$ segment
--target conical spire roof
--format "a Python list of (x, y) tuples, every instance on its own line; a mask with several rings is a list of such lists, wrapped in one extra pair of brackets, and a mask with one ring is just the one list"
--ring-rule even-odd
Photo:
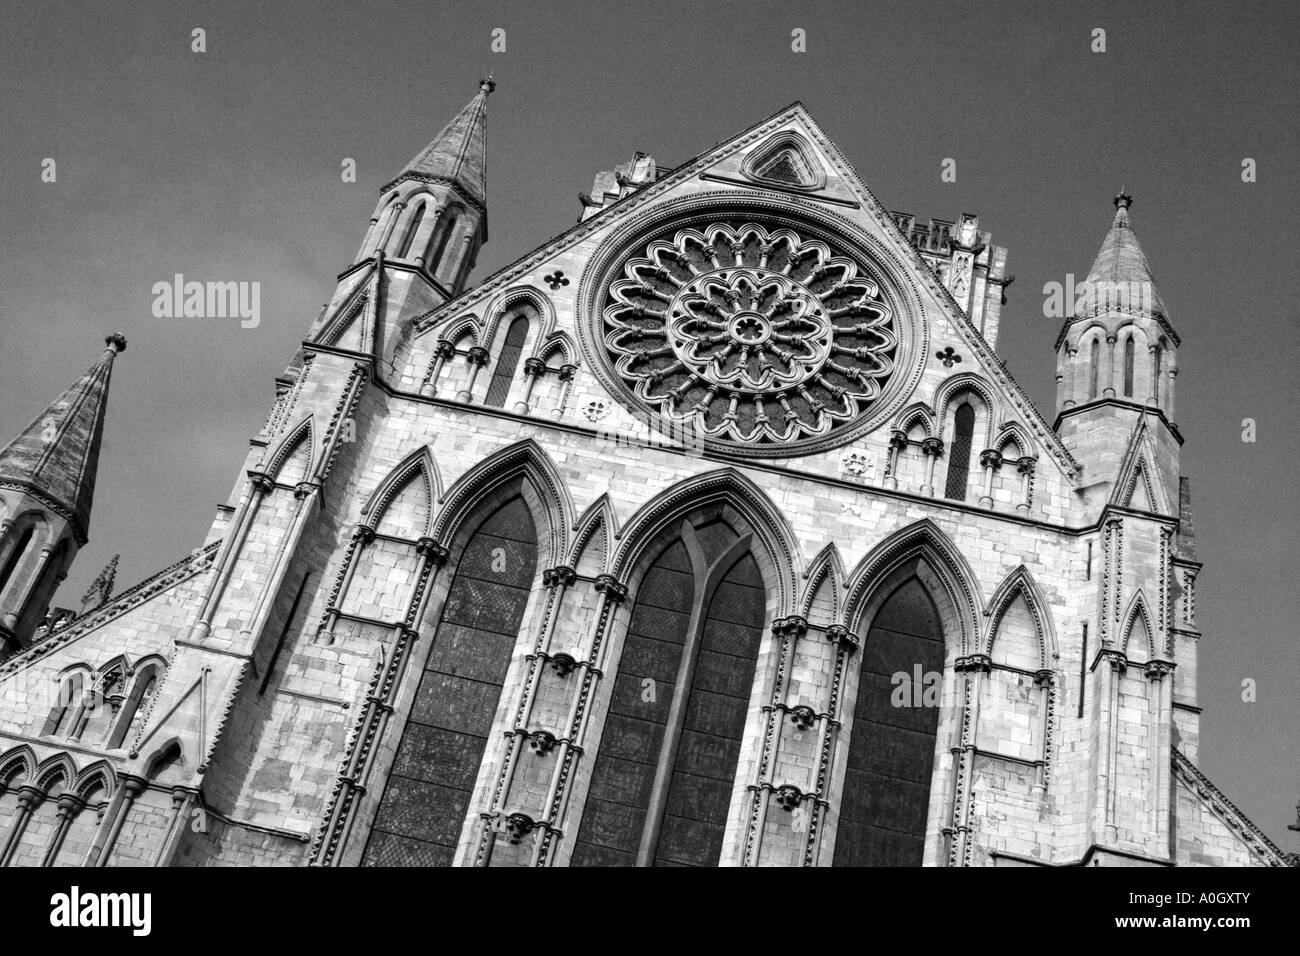
[(106, 338), (106, 348), (101, 358), (0, 451), (0, 487), (14, 488), (29, 494), (69, 520), (74, 534), (81, 543), (86, 542), (113, 360), (126, 346), (125, 337), (115, 333)]
[(1095, 308), (1114, 308), (1129, 312), (1140, 312), (1168, 317), (1165, 308), (1154, 282), (1148, 263), (1130, 223), (1129, 210), (1133, 198), (1122, 191), (1115, 199), (1116, 211), (1114, 218), (1086, 280)]
[(487, 97), (495, 87), (494, 79), (489, 76), (480, 81), (479, 92), (406, 167), (399, 179), (412, 174), (419, 178), (428, 178), (453, 182), (460, 186), (470, 197), (482, 204), (486, 204), (486, 169), (485, 130)]

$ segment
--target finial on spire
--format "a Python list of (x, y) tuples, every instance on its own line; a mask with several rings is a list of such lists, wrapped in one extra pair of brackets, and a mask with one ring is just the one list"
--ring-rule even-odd
[(496, 82), (491, 72), (480, 80), (480, 91), (489, 96), (494, 90), (496, 86)]
[(125, 337), (121, 333), (115, 332), (105, 337), (105, 345), (116, 354), (125, 351), (127, 342)]
[(1132, 204), (1132, 197), (1126, 193), (1124, 187), (1121, 187), (1120, 193), (1114, 199), (1114, 205), (1118, 208), (1128, 209)]

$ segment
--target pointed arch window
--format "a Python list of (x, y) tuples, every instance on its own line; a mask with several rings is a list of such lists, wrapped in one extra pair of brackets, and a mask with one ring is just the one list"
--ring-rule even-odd
[(1100, 338), (1094, 337), (1091, 343), (1089, 351), (1089, 399), (1096, 398), (1098, 393), (1098, 377), (1100, 366)]
[(1131, 334), (1125, 339), (1124, 354), (1124, 378), (1123, 382), (1124, 396), (1129, 397), (1133, 396), (1135, 353), (1134, 338)]
[(139, 714), (148, 710), (148, 706), (156, 692), (162, 671), (162, 664), (148, 664), (137, 673), (130, 693), (122, 706), (106, 745), (110, 749), (120, 748), (129, 734)]
[(532, 587), (537, 561), (537, 536), (530, 509), (521, 496), (516, 495), (494, 509), (487, 511), (461, 550), (414, 703), (400, 741), (361, 864), (367, 866), (426, 866), (451, 865)]
[(444, 254), (451, 236), (456, 230), (459, 219), (458, 210), (452, 209), (445, 214), (433, 252), (426, 265), (429, 272), (437, 274), (442, 272)]
[[(923, 860), (939, 715), (937, 701), (927, 706), (926, 693), (938, 693), (946, 654), (940, 615), (920, 577), (912, 576), (893, 591), (873, 618), (862, 648), (861, 668), (851, 727), (833, 866), (920, 866)], [(909, 706), (895, 706), (895, 696), (902, 691)], [(906, 674), (909, 681), (899, 686), (893, 675)], [(922, 679), (922, 687), (913, 686), (918, 673)]]
[(29, 525), (23, 532), (6, 558), (2, 568), (0, 568), (0, 598), (4, 595), (5, 590), (24, 554), (30, 545), (33, 535), (33, 528)]
[(749, 549), (751, 541), (720, 520), (697, 527), (688, 523), (659, 553), (638, 587), (571, 865), (606, 866), (717, 865), (720, 857), (765, 618), (765, 592), (759, 569)]
[(69, 675), (60, 682), (55, 702), (42, 731), (42, 736), (60, 736), (70, 733), (76, 713), (82, 701), (83, 685), (82, 673), (78, 672)]
[(954, 433), (949, 460), (945, 491), (945, 497), (955, 500), (965, 500), (969, 478), (969, 471), (975, 421), (975, 411), (969, 402), (965, 402), (956, 409), (954, 417)]
[(98, 747), (106, 744), (117, 715), (122, 704), (125, 679), (121, 666), (115, 666), (99, 678), (91, 692), (86, 698), (78, 722), (80, 726), (74, 733), (74, 738)]
[(528, 315), (522, 314), (512, 320), (509, 326), (504, 344), (497, 361), (484, 403), (496, 407), (504, 407), (509, 391), (517, 370), (529, 328)]
[(407, 258), (420, 227), (425, 213), (426, 204), (422, 202), (415, 208), (396, 258), (403, 259)]

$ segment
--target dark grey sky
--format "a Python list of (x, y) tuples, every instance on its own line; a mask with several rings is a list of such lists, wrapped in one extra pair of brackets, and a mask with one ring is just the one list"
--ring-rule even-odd
[[(1042, 317), (1043, 283), (1085, 275), (1106, 231), (1120, 185), (1134, 195), (1133, 221), (1182, 339), (1178, 393), (1184, 474), (1192, 476), (1198, 541), (1206, 567), (1200, 579), (1204, 769), (1284, 847), (1300, 786), (1300, 661), (1293, 615), (1297, 448), (1295, 304), (1300, 4), (733, 2), (82, 3), (9, 1), (0, 38), (0, 434), (6, 441), (98, 356), (106, 331), (122, 330), (130, 346), (116, 364), (91, 537), (58, 599), (72, 606), (112, 553), (122, 552), (118, 587), (130, 586), (200, 543), (268, 409), (278, 375), (358, 246), (379, 188), (468, 100), (488, 68), (497, 75), (488, 128), (491, 241), (480, 258), (478, 280), (572, 224), (594, 174), (642, 149), (672, 167), (799, 98), (889, 208), (950, 219), (969, 210), (1009, 253), (1010, 287), (999, 351), (1051, 420), (1057, 320)], [(153, 319), (151, 286), (180, 272), (190, 279), (262, 282), (262, 326), (243, 330), (237, 320)], [(1258, 161), (1258, 183), (1240, 182), (1242, 157)], [(1258, 420), (1258, 443), (1241, 443), (1242, 418)], [(206, 29), (208, 53), (190, 52), (191, 28)], [(343, 158), (357, 159), (358, 184), (340, 182)], [(808, 53), (790, 52), (792, 28), (807, 30)], [(58, 183), (40, 182), (42, 158), (57, 160)], [(1107, 53), (1089, 52), (1092, 28), (1106, 29)], [(506, 29), (507, 52), (489, 53), (491, 30)], [(957, 160), (957, 183), (939, 181), (943, 158)], [(1241, 702), (1242, 679), (1258, 681), (1258, 703)]]

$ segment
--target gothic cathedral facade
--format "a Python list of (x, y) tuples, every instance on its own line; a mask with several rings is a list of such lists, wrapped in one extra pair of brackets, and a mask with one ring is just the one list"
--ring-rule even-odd
[(49, 612), (53, 592), (87, 538), (111, 366), (127, 343), (114, 334), (101, 359), (0, 454), (0, 866), (1286, 865), (1289, 859), (1198, 770), (1196, 556), (1174, 404), (1179, 338), (1152, 281), (1122, 193), (1082, 298), (1058, 337), (1055, 421), (1036, 410), (996, 353), (1007, 256), (969, 214), (950, 222), (887, 212), (801, 105), (794, 105), (672, 170), (643, 154), (598, 177), (577, 225), (474, 286), (467, 282), (487, 236), (486, 79), (469, 105), (383, 190), (357, 255), (276, 386), (275, 403), (203, 545), (158, 574), (75, 615)]

